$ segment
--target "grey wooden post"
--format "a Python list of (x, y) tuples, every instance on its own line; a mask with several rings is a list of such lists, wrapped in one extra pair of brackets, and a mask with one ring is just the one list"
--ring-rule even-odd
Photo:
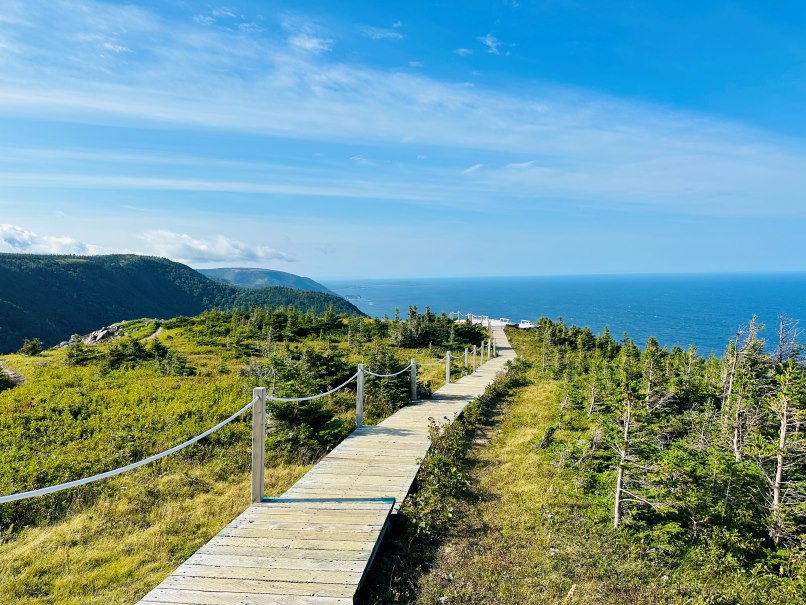
[(469, 369), (468, 356), (468, 349), (469, 348), (465, 347), (464, 352), (464, 369), (467, 370)]
[(356, 428), (360, 428), (363, 424), (364, 393), (365, 379), (365, 371), (363, 363), (359, 363), (358, 366), (357, 387), (356, 400)]
[(488, 341), (487, 344), (487, 360), (490, 361), (491, 355), (491, 341)]
[(446, 356), (446, 384), (450, 384), (451, 374), (451, 355), (450, 351), (447, 351)]
[(417, 364), (416, 359), (411, 359), (411, 401), (418, 401), (417, 384)]
[(485, 363), (484, 358), (486, 347), (486, 345), (485, 341), (482, 341), (480, 355), (480, 365), (482, 365)]
[(493, 340), (493, 357), (497, 357), (497, 344), (495, 340)]
[(477, 345), (474, 344), (473, 347), (472, 355), (473, 363), (473, 372), (475, 372), (477, 368)]
[(258, 387), (253, 389), (253, 398), (255, 402), (252, 409), (252, 469), (251, 492), (251, 504), (262, 502), (264, 495), (265, 451), (266, 425), (266, 411), (265, 411), (267, 392), (265, 387)]

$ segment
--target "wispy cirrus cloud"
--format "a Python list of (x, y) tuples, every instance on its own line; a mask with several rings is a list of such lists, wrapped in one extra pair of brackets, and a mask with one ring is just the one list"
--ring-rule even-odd
[(194, 264), (201, 264), (223, 262), (237, 262), (254, 263), (268, 261), (278, 261), (294, 262), (293, 258), (287, 254), (262, 244), (250, 244), (220, 235), (216, 236), (212, 239), (201, 239), (193, 237), (185, 233), (180, 233), (164, 230), (152, 230), (141, 234), (140, 239), (146, 244), (148, 254), (169, 258), (177, 261)]
[(68, 254), (87, 255), (99, 253), (99, 248), (68, 236), (61, 236), (41, 235), (18, 225), (6, 224), (0, 224), (0, 251), (14, 253), (57, 254)]
[(365, 36), (374, 40), (402, 40), (406, 37), (401, 33), (393, 29), (389, 29), (374, 27), (363, 27), (361, 30)]
[(502, 45), (502, 43), (497, 37), (490, 33), (485, 35), (478, 38), (479, 41), (487, 48), (487, 52), (491, 54), (500, 55), (501, 53), (500, 49)]
[(282, 22), (282, 26), (288, 33), (288, 43), (293, 48), (314, 54), (320, 54), (329, 52), (332, 50), (334, 42), (332, 38), (322, 33), (322, 29), (312, 22), (297, 16), (286, 16)]

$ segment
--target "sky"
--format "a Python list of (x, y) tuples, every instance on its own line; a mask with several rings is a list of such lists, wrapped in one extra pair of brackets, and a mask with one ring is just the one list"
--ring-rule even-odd
[(233, 266), (273, 268), (322, 279), (355, 278), (806, 270), (806, 12), (798, 2), (633, 2), (494, 0), (482, 1), (218, 2), (163, 1), (124, 3), (83, 0), (3, 0), (0, 12), (0, 252), (99, 254), (125, 252), (163, 256), (198, 267)]

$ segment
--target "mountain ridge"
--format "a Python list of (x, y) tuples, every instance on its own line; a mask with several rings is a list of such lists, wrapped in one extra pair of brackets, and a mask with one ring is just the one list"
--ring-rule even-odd
[(240, 287), (253, 288), (276, 286), (286, 287), (306, 291), (322, 292), (336, 295), (330, 289), (310, 278), (283, 271), (259, 268), (221, 267), (223, 268), (197, 269), (198, 272), (207, 277), (216, 280), (221, 280)]
[(356, 307), (341, 297), (328, 293), (297, 290), (285, 287), (272, 287), (248, 289), (210, 279), (190, 267), (164, 258), (123, 254), (91, 256), (14, 254), (0, 253), (0, 354), (17, 350), (25, 338), (40, 338), (46, 346), (55, 345), (76, 333), (86, 334), (101, 326), (124, 320), (145, 317), (161, 318), (196, 314), (213, 307), (225, 308), (259, 306), (286, 306), (292, 304), (303, 312), (312, 309), (321, 313), (330, 305), (336, 313), (362, 314)]

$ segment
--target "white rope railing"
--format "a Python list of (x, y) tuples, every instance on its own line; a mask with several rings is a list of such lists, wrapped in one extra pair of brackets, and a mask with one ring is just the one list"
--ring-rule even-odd
[(17, 501), (61, 491), (67, 489), (84, 485), (115, 476), (148, 464), (181, 450), (197, 442), (222, 428), (237, 418), (256, 403), (256, 398), (223, 421), (204, 432), (174, 447), (139, 461), (122, 467), (85, 478), (47, 487), (0, 497), (0, 504)]
[(358, 377), (358, 372), (344, 382), (344, 383), (326, 392), (311, 396), (294, 398), (285, 398), (270, 396), (265, 397), (268, 400), (282, 402), (298, 402), (314, 400), (328, 396), (344, 388)]
[(373, 372), (369, 370), (365, 370), (366, 374), (374, 377), (383, 378), (388, 378), (398, 376), (411, 369), (412, 365), (411, 362), (409, 365), (399, 371), (394, 373), (382, 374), (378, 374)]
[(447, 356), (447, 352), (446, 355), (441, 358), (435, 362), (428, 364), (418, 364), (418, 367), (429, 367), (439, 365), (445, 361)]
[[(173, 454), (197, 442), (222, 428), (233, 421), (246, 411), (253, 407), (253, 488), (252, 501), (256, 502), (262, 500), (262, 464), (256, 464), (256, 451), (265, 449), (265, 430), (259, 430), (259, 424), (265, 429), (265, 401), (288, 402), (298, 402), (316, 400), (338, 392), (358, 378), (356, 415), (358, 428), (362, 423), (365, 375), (381, 378), (391, 378), (412, 370), (412, 399), (416, 401), (416, 369), (439, 365), (452, 358), (461, 358), (468, 354), (468, 350), (455, 354), (448, 351), (443, 357), (433, 363), (419, 364), (414, 360), (407, 366), (397, 372), (385, 374), (379, 374), (365, 369), (363, 364), (359, 364), (359, 370), (342, 384), (326, 392), (304, 397), (286, 398), (267, 395), (264, 388), (256, 388), (253, 400), (224, 420), (200, 434), (174, 447), (131, 464), (85, 478), (43, 488), (18, 493), (0, 497), (0, 504), (8, 503), (57, 492), (95, 482), (127, 472)], [(446, 381), (450, 383), (450, 368), (446, 363)], [(255, 489), (256, 472), (260, 474), (259, 489)], [(476, 349), (474, 344), (473, 367), (475, 371)], [(483, 342), (481, 352), (483, 362), (484, 348)], [(261, 418), (256, 424), (256, 417)]]

